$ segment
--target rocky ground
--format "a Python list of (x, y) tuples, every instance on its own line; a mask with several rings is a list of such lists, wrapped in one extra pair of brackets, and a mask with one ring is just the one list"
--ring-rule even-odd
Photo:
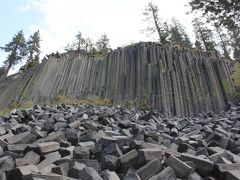
[(68, 179), (97, 180), (101, 179), (108, 180), (116, 180), (120, 179), (129, 180), (173, 180), (177, 179), (196, 180), (240, 180), (240, 107), (232, 107), (230, 111), (216, 116), (211, 113), (195, 118), (166, 118), (156, 111), (141, 112), (134, 109), (131, 110), (119, 107), (83, 105), (62, 105), (52, 107), (35, 105), (32, 109), (22, 110), (14, 110), (9, 114), (0, 117), (0, 180), (32, 179), (37, 180), (62, 180)]

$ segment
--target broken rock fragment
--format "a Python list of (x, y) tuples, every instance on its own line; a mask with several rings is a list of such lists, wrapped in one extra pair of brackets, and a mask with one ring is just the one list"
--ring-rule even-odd
[(15, 110), (5, 116), (0, 116), (0, 165), (0, 179), (7, 180), (17, 179), (50, 180), (98, 179), (111, 180), (117, 180), (121, 179), (128, 180), (200, 180), (204, 179), (215, 180), (239, 180), (240, 146), (240, 137), (239, 133), (240, 125), (238, 118), (232, 117), (240, 114), (240, 109), (234, 108), (230, 111), (219, 115), (209, 114), (204, 114), (194, 118), (166, 117), (156, 110), (142, 111), (134, 108), (130, 110), (120, 106), (116, 106), (72, 105), (61, 104), (52, 106), (37, 106), (23, 111)]

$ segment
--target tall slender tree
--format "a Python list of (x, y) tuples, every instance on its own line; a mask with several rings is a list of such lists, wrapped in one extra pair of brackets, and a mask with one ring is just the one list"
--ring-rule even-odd
[(23, 30), (22, 30), (15, 34), (11, 41), (7, 44), (6, 43), (5, 47), (1, 47), (1, 49), (8, 53), (9, 53), (6, 60), (4, 61), (4, 65), (6, 68), (5, 76), (6, 75), (7, 75), (9, 71), (12, 66), (17, 64), (21, 61), (22, 61), (24, 57), (25, 57), (27, 53), (26, 48), (26, 44), (24, 35)]
[(76, 46), (75, 44), (77, 51), (81, 51), (79, 50), (83, 49), (85, 41), (85, 39), (83, 37), (81, 32), (79, 31), (77, 35), (75, 36), (76, 38)]
[(218, 23), (214, 23), (215, 30), (219, 39), (219, 43), (218, 44), (220, 47), (222, 54), (223, 57), (228, 60), (232, 60), (231, 55), (230, 57), (231, 50), (232, 52), (231, 43), (230, 37), (227, 33), (226, 35), (226, 29), (224, 32), (224, 30)]
[(181, 23), (175, 18), (172, 18), (171, 23), (169, 30), (169, 39), (168, 39), (171, 45), (178, 45), (182, 47), (184, 47), (191, 48), (192, 46), (191, 42), (188, 36), (188, 35), (185, 30)]
[(211, 22), (219, 23), (229, 29), (229, 30), (234, 29), (240, 29), (240, 12), (239, 14), (240, 8), (240, 1), (238, 0), (191, 0), (187, 3), (190, 7), (192, 12), (196, 11), (201, 12), (204, 17), (208, 17), (206, 18)]
[(160, 42), (164, 44), (168, 43), (167, 39), (168, 37), (168, 24), (160, 19), (158, 6), (150, 2), (146, 7), (144, 12), (143, 13), (144, 17), (145, 15), (145, 21), (149, 22), (149, 26), (145, 29), (152, 34), (153, 33), (157, 31), (159, 39)]
[(72, 43), (68, 43), (67, 46), (64, 47), (64, 51), (69, 52), (76, 50), (75, 49), (75, 45), (72, 41)]
[(39, 62), (40, 50), (40, 43), (41, 37), (40, 39), (40, 34), (39, 30), (37, 31), (32, 35), (30, 37), (28, 41), (27, 42), (28, 58), (30, 61), (34, 61)]
[(100, 38), (96, 43), (96, 50), (100, 53), (104, 55), (106, 55), (109, 50), (110, 50), (109, 39), (106, 34), (103, 34)]
[(233, 49), (233, 58), (238, 61), (240, 61), (240, 29), (236, 29), (231, 32), (231, 37), (232, 41), (231, 41)]
[(92, 40), (88, 37), (84, 39), (84, 44), (83, 42), (84, 49), (86, 52), (90, 52), (92, 50), (93, 46)]
[(216, 22), (219, 26), (219, 27), (223, 26), (224, 27), (228, 30), (228, 34), (231, 35), (231, 44), (233, 51), (233, 58), (236, 60), (240, 60), (240, 1), (238, 0), (190, 0), (188, 3), (189, 7), (191, 8), (191, 12), (198, 12), (202, 13), (202, 16), (207, 19), (207, 22), (212, 24)]
[(30, 36), (26, 43), (27, 49), (27, 62), (20, 68), (19, 72), (23, 72), (39, 63), (40, 55), (40, 40), (41, 42), (40, 33), (38, 29), (34, 34)]
[(195, 47), (201, 50), (205, 49), (204, 48), (203, 45), (199, 40), (195, 40), (195, 44), (194, 42)]
[(194, 29), (195, 34), (197, 41), (201, 43), (202, 45), (200, 46), (204, 47), (204, 50), (209, 51), (214, 51), (215, 49), (215, 43), (213, 39), (213, 34), (212, 30), (205, 26), (203, 22), (198, 18), (195, 18), (192, 22)]

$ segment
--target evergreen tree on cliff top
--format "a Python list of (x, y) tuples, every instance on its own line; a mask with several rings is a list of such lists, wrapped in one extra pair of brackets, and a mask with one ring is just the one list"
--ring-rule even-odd
[(26, 44), (23, 31), (22, 30), (15, 34), (11, 41), (7, 44), (6, 43), (5, 47), (1, 47), (1, 49), (8, 53), (9, 53), (6, 60), (4, 61), (4, 65), (6, 70), (5, 75), (7, 75), (9, 71), (12, 66), (18, 64), (26, 55)]
[(203, 16), (208, 18), (207, 19), (212, 22), (214, 21), (223, 25), (229, 29), (240, 29), (240, 1), (238, 0), (190, 0), (188, 4), (189, 4), (190, 7), (192, 12), (195, 11), (201, 11)]
[(20, 72), (23, 72), (27, 70), (37, 64), (39, 64), (40, 52), (41, 52), (40, 49), (40, 39), (41, 41), (39, 30), (34, 33), (34, 34), (30, 36), (28, 41), (26, 42), (27, 50), (27, 59), (28, 57), (26, 64), (20, 68)]
[(68, 43), (66, 47), (63, 49), (67, 52), (75, 51), (77, 52), (81, 52), (83, 50), (88, 53), (93, 51), (94, 47), (94, 46), (91, 39), (88, 36), (87, 38), (83, 37), (82, 33), (80, 31), (75, 35), (75, 39), (74, 42), (70, 43)]
[(97, 52), (101, 53), (102, 55), (106, 55), (109, 50), (110, 50), (109, 39), (106, 34), (103, 34), (100, 38), (96, 43), (96, 48)]
[(212, 30), (205, 26), (203, 22), (198, 18), (195, 18), (192, 22), (194, 29), (194, 30), (196, 37), (196, 41), (195, 45), (197, 45), (199, 49), (199, 47), (203, 47), (204, 50), (209, 51), (214, 51), (215, 49), (215, 43), (213, 39), (213, 34)]
[(80, 52), (81, 48), (82, 50), (85, 42), (85, 39), (83, 37), (81, 32), (79, 31), (77, 35), (75, 36), (76, 40), (75, 47), (76, 48), (78, 52)]
[(223, 26), (228, 30), (228, 34), (230, 34), (231, 38), (231, 45), (233, 49), (233, 58), (236, 60), (240, 60), (240, 1), (238, 0), (190, 0), (188, 4), (191, 9), (191, 12), (201, 12), (204, 18), (206, 18), (208, 22), (214, 24), (218, 24), (218, 27)]
[(235, 30), (231, 33), (231, 37), (232, 41), (231, 41), (233, 49), (233, 55), (234, 59), (239, 61), (240, 63), (240, 28)]
[(172, 22), (169, 29), (169, 43), (172, 45), (179, 45), (180, 47), (184, 47), (191, 48), (192, 46), (191, 42), (188, 36), (188, 35), (185, 30), (181, 23), (175, 18), (172, 18)]
[(168, 42), (167, 40), (168, 36), (168, 27), (167, 23), (162, 21), (159, 16), (159, 13), (158, 6), (157, 6), (150, 2), (145, 9), (145, 12), (144, 10), (143, 14), (145, 17), (145, 21), (149, 22), (149, 25), (146, 30), (152, 34), (153, 33), (157, 31), (159, 38), (160, 42), (163, 44), (169, 43)]
[(41, 41), (39, 30), (37, 31), (32, 35), (30, 37), (26, 44), (27, 44), (28, 55), (28, 59), (31, 61), (39, 62), (40, 50), (40, 39)]
[(218, 24), (216, 23), (214, 23), (215, 32), (216, 32), (218, 41), (217, 45), (219, 46), (221, 50), (220, 52), (222, 53), (222, 57), (226, 60), (232, 60), (231, 56), (230, 55), (232, 52), (233, 48), (231, 46), (231, 39), (229, 34), (227, 32), (226, 34), (226, 29), (225, 29)]

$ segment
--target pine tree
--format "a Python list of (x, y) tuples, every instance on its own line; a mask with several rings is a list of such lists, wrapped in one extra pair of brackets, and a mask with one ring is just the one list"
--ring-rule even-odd
[(224, 25), (228, 30), (235, 29), (240, 29), (240, 12), (239, 14), (240, 6), (240, 1), (238, 0), (190, 0), (188, 3), (190, 7), (192, 12), (197, 11), (197, 12), (201, 12), (204, 17), (207, 17), (208, 21), (211, 22), (220, 23), (220, 25)]
[(64, 47), (64, 51), (69, 52), (70, 52), (75, 50), (75, 46), (74, 43), (68, 43), (66, 47)]
[(81, 32), (80, 32), (74, 37), (76, 37), (75, 41), (71, 43), (70, 43), (63, 49), (67, 52), (73, 51), (74, 52), (81, 52), (83, 51), (89, 54), (90, 55), (95, 55), (97, 54), (106, 55), (109, 50), (110, 50), (109, 39), (106, 34), (103, 34), (100, 38), (96, 43), (93, 43), (92, 41), (89, 37), (85, 38), (83, 37)]
[(196, 40), (194, 44), (197, 49), (203, 50), (203, 48), (204, 50), (203, 45), (200, 41)]
[(34, 61), (38, 63), (39, 62), (40, 50), (40, 39), (41, 41), (39, 30), (37, 31), (32, 35), (30, 37), (28, 41), (27, 42), (28, 58), (30, 61)]
[(240, 29), (235, 29), (235, 30), (231, 32), (231, 37), (232, 41), (231, 41), (233, 49), (233, 56), (234, 60), (240, 61)]
[(169, 41), (171, 45), (178, 45), (182, 47), (184, 47), (191, 48), (192, 46), (192, 45), (187, 33), (186, 32), (183, 26), (182, 25), (177, 19), (173, 18), (171, 24), (170, 28), (169, 29), (169, 37), (168, 41)]
[(23, 29), (13, 36), (12, 41), (10, 41), (7, 45), (6, 43), (5, 47), (1, 47), (1, 49), (8, 53), (9, 53), (6, 60), (4, 62), (4, 66), (6, 67), (6, 71), (5, 75), (7, 75), (9, 71), (12, 66), (17, 64), (21, 61), (22, 61), (23, 59), (26, 55), (26, 44), (24, 36)]
[(100, 38), (96, 43), (96, 50), (102, 54), (102, 55), (106, 55), (109, 50), (110, 50), (109, 39), (106, 34), (103, 34)]
[(66, 47), (63, 49), (67, 52), (74, 51), (81, 52), (83, 50), (86, 52), (90, 52), (90, 51), (93, 46), (92, 40), (91, 39), (87, 37), (88, 38), (84, 38), (81, 32), (79, 31), (77, 35), (75, 35), (75, 39), (72, 43), (68, 43)]
[(195, 34), (197, 41), (201, 43), (201, 47), (204, 47), (204, 50), (209, 51), (214, 51), (215, 49), (215, 42), (213, 40), (213, 34), (212, 30), (205, 26), (203, 22), (200, 19), (196, 18), (192, 21), (193, 25)]
[(231, 55), (230, 57), (230, 53), (232, 50), (231, 45), (231, 41), (229, 36), (225, 33), (226, 31), (227, 30), (223, 31), (225, 30), (217, 23), (214, 23), (215, 30), (220, 41), (219, 41), (218, 45), (220, 46), (223, 58), (227, 59), (228, 60), (232, 60)]
[(228, 31), (228, 33), (231, 37), (231, 44), (233, 51), (233, 57), (236, 61), (240, 59), (240, 12), (239, 14), (240, 6), (240, 1), (238, 0), (200, 0), (190, 0), (188, 4), (191, 9), (191, 12), (198, 12), (202, 13), (203, 17), (207, 19), (207, 22), (212, 24), (216, 23), (221, 27), (225, 27)]
[(84, 38), (84, 42), (83, 45), (86, 52), (90, 52), (92, 50), (93, 46), (92, 40), (88, 37), (85, 39)]
[(80, 50), (84, 48), (85, 39), (83, 37), (81, 32), (79, 31), (77, 35), (74, 37), (76, 37), (76, 41), (75, 46), (78, 52), (80, 52)]
[(159, 41), (163, 44), (169, 43), (168, 42), (167, 40), (168, 36), (168, 25), (167, 23), (162, 21), (159, 16), (158, 10), (158, 6), (157, 6), (150, 2), (145, 9), (145, 12), (144, 10), (143, 14), (145, 17), (145, 21), (148, 21), (149, 23), (149, 25), (146, 30), (152, 34), (153, 33), (157, 31), (159, 39)]
[(26, 43), (27, 49), (27, 54), (28, 58), (26, 64), (20, 68), (19, 72), (24, 72), (28, 69), (36, 65), (37, 64), (39, 64), (40, 54), (40, 42), (41, 40), (39, 30), (32, 35), (31, 35)]

